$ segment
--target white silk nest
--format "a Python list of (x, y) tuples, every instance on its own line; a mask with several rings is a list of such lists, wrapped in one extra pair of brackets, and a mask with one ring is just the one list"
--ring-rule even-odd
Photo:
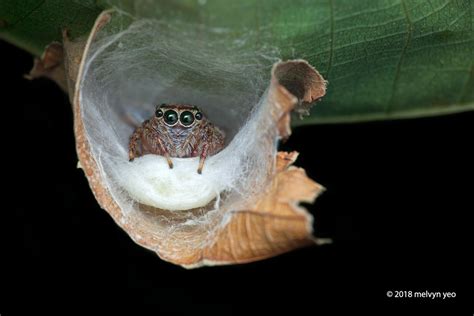
[[(79, 98), (85, 131), (92, 155), (99, 168), (103, 183), (125, 216), (139, 212), (141, 205), (161, 210), (176, 211), (207, 209), (198, 216), (185, 216), (186, 220), (177, 225), (189, 225), (204, 221), (205, 217), (219, 214), (220, 222), (225, 223), (224, 213), (234, 208), (237, 202), (240, 209), (255, 202), (251, 199), (260, 191), (265, 190), (274, 162), (278, 138), (277, 128), (269, 113), (265, 96), (270, 76), (270, 66), (279, 59), (277, 50), (270, 48), (250, 53), (242, 47), (246, 36), (235, 38), (234, 45), (229, 46), (220, 40), (225, 30), (216, 30), (177, 22), (171, 25), (144, 19), (125, 24), (120, 17), (99, 31), (88, 47), (79, 86)], [(223, 129), (226, 134), (226, 147), (216, 155), (207, 158), (202, 175), (196, 172), (199, 158), (173, 158), (174, 168), (170, 169), (162, 156), (148, 155), (136, 159), (132, 162), (128, 162), (128, 143), (134, 127), (126, 122), (131, 118), (138, 124), (152, 116), (156, 105), (162, 103), (184, 103), (198, 106), (215, 125)], [(170, 229), (177, 229), (175, 225), (164, 226)]]

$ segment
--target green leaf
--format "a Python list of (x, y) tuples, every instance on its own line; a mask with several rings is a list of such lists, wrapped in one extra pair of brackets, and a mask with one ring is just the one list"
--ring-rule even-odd
[(294, 0), (242, 0), (238, 1), (202, 0), (147, 1), (143, 0), (79, 1), (22, 1), (4, 0), (0, 7), (0, 18), (6, 26), (1, 34), (8, 39), (37, 53), (48, 41), (59, 38), (61, 28), (66, 27), (79, 34), (89, 27), (100, 8), (115, 7), (138, 18), (154, 18), (166, 21), (179, 20), (198, 23), (216, 29), (227, 29), (225, 40), (232, 41), (245, 36), (246, 42), (242, 44), (246, 50), (255, 50), (270, 46), (278, 48), (283, 59), (302, 58), (307, 60), (320, 71), (329, 82), (327, 96), (312, 110), (311, 115), (300, 123), (307, 124), (333, 122), (349, 122), (433, 115), (470, 110), (474, 109), (474, 2), (470, 0)]
[(97, 16), (103, 10), (93, 0), (83, 1), (59, 0), (2, 0), (0, 3), (0, 37), (38, 56), (40, 56), (47, 45), (54, 41), (62, 42), (62, 30), (67, 29), (68, 35), (72, 38), (88, 34)]

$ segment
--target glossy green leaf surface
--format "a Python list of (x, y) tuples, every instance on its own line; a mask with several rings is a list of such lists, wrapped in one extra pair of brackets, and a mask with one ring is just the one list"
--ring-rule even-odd
[(67, 28), (75, 35), (86, 34), (101, 9), (115, 7), (137, 18), (153, 18), (173, 22), (178, 20), (194, 23), (217, 30), (224, 30), (222, 40), (234, 41), (245, 37), (244, 49), (255, 50), (270, 46), (277, 48), (282, 59), (299, 58), (305, 59), (315, 66), (329, 82), (327, 95), (301, 123), (350, 122), (443, 114), (474, 109), (474, 2), (470, 0), (282, 0), (245, 0), (237, 1), (215, 0), (182, 0), (168, 1), (122, 0), (100, 1), (19, 1), (7, 0), (0, 3), (0, 36), (37, 54), (50, 41), (60, 39), (60, 29)]

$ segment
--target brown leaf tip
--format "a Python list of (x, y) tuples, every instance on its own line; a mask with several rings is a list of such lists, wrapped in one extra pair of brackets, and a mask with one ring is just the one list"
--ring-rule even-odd
[(273, 66), (272, 73), (272, 88), (274, 103), (278, 108), (275, 119), (277, 123), (280, 138), (285, 141), (291, 134), (291, 130), (290, 126), (291, 120), (291, 111), (297, 112), (300, 116), (309, 114), (309, 110), (312, 104), (324, 96), (326, 92), (326, 85), (327, 83), (317, 70), (304, 60), (291, 60), (277, 63)]
[(30, 80), (43, 77), (48, 78), (54, 81), (65, 91), (67, 90), (67, 85), (65, 76), (64, 61), (64, 52), (62, 44), (57, 42), (53, 42), (47, 46), (42, 54), (41, 58), (35, 58), (33, 67), (29, 73), (23, 77)]
[(300, 115), (305, 115), (309, 114), (309, 109), (312, 103), (320, 99), (325, 95), (327, 82), (320, 74), (317, 70), (306, 61), (301, 59), (299, 60), (292, 60), (276, 64), (273, 69), (273, 78), (277, 80), (278, 84), (285, 88), (290, 93), (298, 99), (298, 103), (293, 110)]

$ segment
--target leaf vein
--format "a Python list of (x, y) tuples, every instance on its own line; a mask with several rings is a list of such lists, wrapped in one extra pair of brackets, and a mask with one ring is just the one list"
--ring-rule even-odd
[(402, 8), (402, 12), (404, 13), (407, 24), (407, 34), (404, 46), (403, 46), (398, 63), (397, 64), (392, 89), (392, 93), (388, 103), (385, 109), (385, 113), (388, 114), (393, 106), (394, 101), (399, 79), (404, 58), (405, 58), (406, 52), (411, 41), (413, 30), (413, 24), (411, 21), (406, 5), (405, 0), (399, 0)]
[(13, 27), (22, 22), (32, 15), (34, 13), (39, 10), (41, 6), (43, 6), (46, 1), (47, 0), (42, 0), (41, 2), (28, 12), (24, 15), (20, 17), (14, 22), (9, 26), (12, 27)]
[(329, 54), (328, 65), (326, 73), (326, 78), (329, 78), (329, 74), (331, 69), (333, 57), (334, 45), (334, 0), (329, 0), (330, 18), (330, 49)]

